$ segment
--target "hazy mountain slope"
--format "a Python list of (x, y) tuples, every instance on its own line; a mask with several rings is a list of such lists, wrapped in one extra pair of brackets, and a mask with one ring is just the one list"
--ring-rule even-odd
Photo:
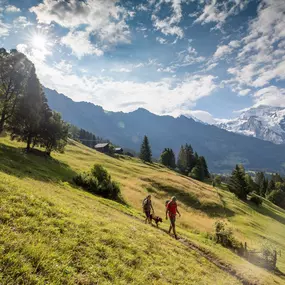
[(281, 107), (259, 106), (259, 107), (250, 109), (241, 113), (239, 117), (231, 120), (226, 120), (215, 124), (219, 127), (227, 130), (233, 132), (240, 133), (246, 135), (255, 137), (263, 140), (270, 141), (277, 144), (285, 144), (285, 108)]
[(114, 143), (124, 147), (130, 148), (138, 151), (144, 134), (148, 135), (151, 143), (153, 154), (156, 158), (159, 156), (164, 147), (172, 147), (177, 154), (182, 143), (191, 143), (194, 149), (205, 156), (208, 161), (211, 171), (230, 171), (236, 163), (243, 163), (247, 169), (258, 170), (278, 171), (284, 172), (283, 163), (285, 163), (285, 146), (274, 144), (253, 138), (225, 131), (215, 126), (205, 125), (183, 116), (176, 118), (168, 116), (157, 116), (143, 109), (139, 109), (131, 113), (113, 112), (106, 112), (102, 108), (86, 102), (75, 102), (63, 95), (51, 90), (47, 89), (45, 91), (51, 108), (61, 113), (65, 120), (77, 126), (93, 132), (97, 135), (108, 138)]

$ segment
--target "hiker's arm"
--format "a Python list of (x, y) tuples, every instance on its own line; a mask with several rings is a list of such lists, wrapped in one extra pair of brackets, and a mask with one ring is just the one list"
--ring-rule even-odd
[(177, 207), (177, 212), (181, 218), (181, 215)]
[(168, 218), (168, 211), (169, 211), (167, 207), (166, 209), (166, 221)]

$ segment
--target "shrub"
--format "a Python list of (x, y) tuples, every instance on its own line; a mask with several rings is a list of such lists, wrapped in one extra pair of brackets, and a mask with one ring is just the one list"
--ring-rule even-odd
[(221, 176), (217, 175), (217, 177), (216, 175), (213, 181), (214, 184), (220, 186), (222, 181), (221, 180)]
[(255, 196), (251, 196), (250, 201), (258, 206), (262, 205), (262, 201), (263, 202), (262, 198), (259, 197), (254, 195)]
[(95, 194), (102, 196), (102, 197), (111, 199), (116, 200), (118, 199), (120, 194), (120, 190), (119, 185), (115, 182), (111, 180), (111, 177), (105, 168), (98, 164), (93, 166), (90, 173), (83, 172), (83, 173), (76, 175), (73, 179), (74, 183), (79, 186), (92, 193)]
[(226, 223), (225, 223), (222, 221), (217, 221), (215, 224), (215, 228), (216, 238), (217, 242), (221, 244), (226, 247), (231, 248), (237, 249), (240, 247), (240, 243), (237, 241), (233, 235), (233, 233), (232, 229), (227, 227)]

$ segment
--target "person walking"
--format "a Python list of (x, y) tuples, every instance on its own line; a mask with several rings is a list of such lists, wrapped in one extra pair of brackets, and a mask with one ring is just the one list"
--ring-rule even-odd
[(177, 240), (177, 238), (176, 230), (175, 225), (177, 212), (178, 213), (180, 218), (181, 216), (181, 215), (178, 209), (176, 201), (177, 201), (176, 197), (174, 195), (168, 203), (167, 202), (166, 209), (166, 219), (167, 221), (169, 215), (170, 223), (169, 233), (170, 235), (172, 229), (174, 234), (174, 235)]
[(149, 222), (150, 224), (152, 223), (151, 218), (151, 211), (155, 212), (154, 211), (153, 206), (152, 207), (151, 195), (148, 195), (143, 201), (143, 211), (146, 217), (145, 222), (145, 223)]

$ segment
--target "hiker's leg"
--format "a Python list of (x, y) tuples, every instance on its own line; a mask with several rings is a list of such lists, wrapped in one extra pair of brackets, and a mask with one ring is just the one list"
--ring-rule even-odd
[(169, 234), (170, 234), (172, 229), (172, 225), (170, 224), (169, 230)]
[(176, 229), (175, 226), (175, 222), (173, 225), (173, 232), (176, 239), (177, 239)]

